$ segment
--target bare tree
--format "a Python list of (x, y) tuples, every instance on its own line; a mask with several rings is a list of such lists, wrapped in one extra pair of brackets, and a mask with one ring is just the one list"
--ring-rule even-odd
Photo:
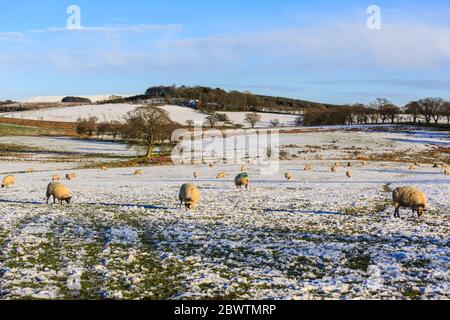
[(205, 119), (205, 125), (207, 125), (211, 127), (212, 128), (217, 124), (218, 120), (216, 116), (211, 115), (209, 116)]
[(249, 113), (245, 115), (245, 119), (244, 120), (245, 122), (250, 124), (253, 129), (260, 120), (261, 120), (261, 116), (257, 113)]
[(418, 102), (420, 106), (420, 110), (421, 114), (425, 117), (426, 125), (430, 124), (432, 119), (434, 119), (435, 123), (437, 124), (440, 118), (442, 113), (442, 109), (444, 104), (444, 100), (441, 98), (426, 98), (424, 99), (418, 101)]
[(171, 121), (167, 112), (157, 107), (144, 106), (128, 113), (126, 117), (126, 124), (124, 128), (126, 136), (130, 145), (138, 145), (145, 146), (147, 150), (146, 155), (147, 158), (152, 158), (154, 148), (159, 144), (163, 144), (165, 141), (170, 140), (171, 134), (175, 128), (175, 124)]
[(445, 116), (447, 120), (447, 124), (450, 124), (450, 101), (446, 101), (443, 106), (443, 115)]
[(90, 138), (92, 137), (94, 133), (97, 129), (97, 124), (98, 118), (96, 117), (91, 117), (88, 119), (78, 119), (76, 125), (76, 130), (79, 135), (83, 136), (87, 136)]
[(416, 101), (410, 101), (405, 107), (405, 112), (410, 115), (411, 115), (413, 119), (413, 123), (416, 124), (417, 122), (417, 120), (421, 112), (420, 104)]

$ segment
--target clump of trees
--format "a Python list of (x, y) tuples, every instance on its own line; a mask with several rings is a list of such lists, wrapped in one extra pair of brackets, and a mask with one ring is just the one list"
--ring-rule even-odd
[(82, 97), (81, 97), (67, 96), (69, 97), (65, 97), (60, 101), (63, 103), (85, 103), (90, 104), (92, 103), (90, 99)]

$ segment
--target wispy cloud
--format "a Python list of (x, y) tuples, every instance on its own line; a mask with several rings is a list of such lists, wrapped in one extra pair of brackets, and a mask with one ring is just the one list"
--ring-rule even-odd
[(70, 29), (63, 27), (54, 27), (43, 29), (35, 29), (30, 31), (33, 33), (50, 33), (73, 32), (82, 32), (89, 33), (87, 32), (98, 33), (136, 33), (159, 32), (178, 32), (183, 29), (182, 25), (178, 24), (155, 25), (151, 24), (138, 24), (140, 25), (116, 26), (101, 26), (83, 27), (83, 26), (78, 29)]
[(0, 32), (0, 41), (18, 41), (23, 40), (24, 36), (24, 33), (18, 32)]

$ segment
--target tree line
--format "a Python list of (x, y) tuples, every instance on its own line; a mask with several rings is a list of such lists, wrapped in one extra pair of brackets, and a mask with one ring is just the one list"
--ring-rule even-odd
[(324, 108), (316, 109), (307, 109), (304, 114), (304, 126), (319, 125), (343, 125), (366, 124), (382, 124), (409, 123), (418, 124), (420, 123), (428, 125), (432, 123), (438, 124), (442, 120), (446, 120), (447, 124), (450, 124), (450, 102), (440, 98), (434, 98), (430, 97), (416, 101), (412, 101), (402, 108), (397, 106), (385, 98), (379, 98), (367, 105), (361, 104), (348, 105), (341, 107)]

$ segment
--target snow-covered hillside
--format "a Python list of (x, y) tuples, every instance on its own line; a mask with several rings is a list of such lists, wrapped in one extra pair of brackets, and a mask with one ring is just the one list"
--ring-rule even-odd
[[(74, 107), (65, 107), (27, 111), (7, 113), (0, 114), (1, 117), (32, 120), (38, 120), (62, 122), (75, 122), (80, 118), (96, 117), (101, 121), (113, 121), (111, 120), (123, 121), (125, 115), (129, 112), (135, 109), (139, 105), (131, 104), (105, 104), (103, 105), (86, 105)], [(191, 108), (172, 105), (167, 105), (160, 107), (168, 112), (172, 120), (184, 126), (189, 119), (197, 123), (203, 123), (209, 114), (202, 113)], [(280, 125), (287, 126), (295, 126), (295, 121), (297, 116), (291, 115), (269, 114), (261, 113), (261, 121), (255, 126), (260, 127), (271, 127), (270, 121), (277, 119), (280, 121)], [(224, 112), (234, 124), (250, 127), (245, 121), (246, 112)]]

